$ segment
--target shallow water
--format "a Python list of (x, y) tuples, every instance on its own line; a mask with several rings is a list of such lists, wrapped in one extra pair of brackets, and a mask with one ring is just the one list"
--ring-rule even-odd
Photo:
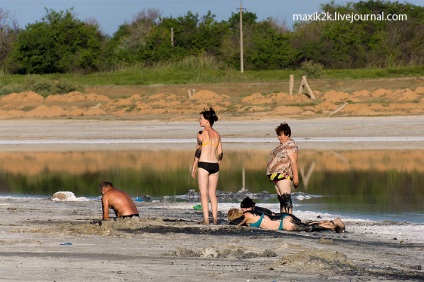
[[(56, 191), (71, 191), (78, 197), (95, 198), (99, 196), (98, 183), (105, 180), (113, 182), (116, 187), (126, 190), (133, 198), (148, 195), (154, 200), (183, 201), (198, 203), (197, 190), (197, 181), (191, 178), (189, 173), (193, 155), (193, 149), (178, 148), (152, 149), (147, 148), (140, 150), (62, 151), (58, 152), (42, 151), (0, 152), (0, 195), (18, 197), (51, 197)], [(424, 223), (424, 150), (365, 150), (321, 151), (300, 149), (299, 164), (301, 185), (294, 193), (295, 213), (323, 214), (328, 213), (356, 219)], [(278, 204), (273, 186), (265, 177), (265, 169), (270, 151), (252, 143), (252, 149), (227, 149), (221, 168), (218, 190), (221, 194), (220, 202), (237, 205), (241, 199), (237, 191), (244, 190), (260, 204), (266, 205), (278, 211)], [(194, 190), (193, 197), (186, 197), (190, 190)]]

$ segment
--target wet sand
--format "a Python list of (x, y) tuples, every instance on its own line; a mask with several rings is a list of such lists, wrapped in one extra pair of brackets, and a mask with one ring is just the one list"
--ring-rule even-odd
[[(155, 202), (136, 202), (142, 219), (111, 220), (100, 225), (101, 207), (99, 200), (55, 202), (49, 199), (0, 198), (0, 268), (1, 278), (7, 281), (227, 281), (397, 281), (422, 281), (424, 277), (424, 237), (424, 223), (420, 224), (385, 222), (362, 222), (345, 220), (347, 233), (322, 232), (318, 233), (272, 231), (228, 226), (225, 220), (226, 206), (220, 206), (220, 224), (207, 226), (196, 224), (202, 217), (201, 212), (193, 209), (189, 203)], [(197, 122), (160, 122), (108, 121), (40, 120), (22, 121), (14, 120), (1, 122), (0, 140), (71, 140), (113, 138), (160, 138), (166, 132), (171, 132), (174, 138), (190, 138), (197, 129)], [(413, 136), (424, 137), (424, 116), (408, 117), (320, 119), (308, 120), (286, 120), (298, 137)], [(265, 121), (232, 121), (217, 123), (216, 127), (224, 137), (274, 137), (273, 129), (280, 121), (269, 120)], [(55, 150), (94, 149), (88, 144), (55, 144), (1, 145), (0, 150)], [(424, 149), (423, 142), (398, 142), (403, 146)], [(364, 148), (367, 144), (352, 142), (340, 147)], [(397, 148), (395, 143), (375, 142), (374, 146)], [(119, 145), (120, 149), (130, 149), (140, 144)], [(105, 144), (101, 149), (109, 150), (119, 146)], [(324, 144), (329, 148), (339, 145), (330, 142)]]

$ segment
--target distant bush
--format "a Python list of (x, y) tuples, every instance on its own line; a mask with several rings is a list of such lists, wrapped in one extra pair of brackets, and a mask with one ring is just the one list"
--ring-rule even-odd
[(74, 84), (68, 81), (63, 79), (59, 80), (55, 80), (41, 77), (42, 76), (29, 76), (25, 81), (23, 85), (24, 90), (29, 91), (33, 91), (41, 95), (46, 96), (53, 94), (65, 94), (74, 91), (80, 90), (80, 88)]
[(316, 63), (311, 60), (309, 61), (308, 61), (301, 63), (301, 69), (302, 73), (308, 77), (313, 78), (319, 78), (322, 76), (323, 72), (323, 65), (319, 63)]
[(22, 85), (16, 84), (8, 84), (6, 85), (0, 85), (0, 95), (9, 95), (7, 94), (22, 92), (23, 90)]
[(79, 86), (78, 86), (67, 80), (62, 80), (59, 80), (56, 82), (57, 94), (65, 94), (74, 91), (82, 90), (83, 89)]

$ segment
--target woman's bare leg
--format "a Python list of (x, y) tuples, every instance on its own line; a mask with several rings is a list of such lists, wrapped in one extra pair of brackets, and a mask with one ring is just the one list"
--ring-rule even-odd
[(333, 221), (336, 226), (334, 230), (338, 233), (342, 233), (345, 232), (345, 225), (340, 218), (337, 218), (333, 220)]
[(276, 191), (280, 202), (280, 212), (289, 213), (291, 214), (293, 212), (293, 208), (291, 198), (291, 180), (285, 179), (278, 181), (275, 186)]
[(291, 216), (287, 216), (283, 218), (283, 229), (289, 231), (309, 231), (307, 232), (316, 231), (321, 231), (326, 229), (333, 230), (338, 233), (343, 233), (345, 230), (345, 225), (339, 217), (333, 220), (326, 220), (309, 222), (305, 223), (294, 220)]
[(197, 175), (198, 181), (201, 203), (204, 219), (202, 223), (207, 224), (209, 224), (209, 210), (208, 193), (209, 177), (209, 173), (205, 170), (199, 167), (198, 172), (198, 177)]
[(310, 222), (307, 223), (308, 225), (317, 224), (317, 225), (326, 229), (330, 229), (335, 231), (338, 233), (344, 232), (345, 230), (345, 225), (340, 218), (337, 218), (333, 220), (324, 220), (320, 221)]
[(219, 172), (214, 174), (209, 175), (209, 179), (208, 192), (210, 200), (212, 213), (213, 218), (213, 222), (215, 225), (218, 224), (218, 203), (216, 195), (217, 183), (218, 185)]

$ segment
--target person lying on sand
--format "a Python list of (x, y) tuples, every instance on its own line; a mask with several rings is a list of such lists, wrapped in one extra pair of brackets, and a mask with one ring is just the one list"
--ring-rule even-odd
[(250, 197), (246, 197), (245, 200), (244, 198), (240, 204), (240, 207), (243, 212), (250, 210), (254, 211), (256, 213), (260, 214), (264, 214), (270, 217), (271, 218), (275, 217), (277, 218), (281, 218), (282, 214), (288, 214), (286, 213), (275, 213), (268, 209), (261, 207), (256, 206), (256, 204)]
[(102, 194), (102, 204), (103, 220), (109, 220), (109, 208), (113, 209), (117, 218), (126, 218), (139, 217), (139, 213), (137, 208), (132, 200), (129, 195), (125, 192), (114, 188), (112, 182), (100, 182), (99, 188)]
[(291, 214), (282, 212), (283, 213), (275, 213), (268, 209), (262, 207), (256, 206), (256, 203), (249, 197), (247, 197), (241, 202), (240, 207), (243, 212), (249, 211), (253, 211), (255, 213), (260, 215), (264, 214), (268, 216), (272, 220), (278, 220), (286, 216), (291, 216), (297, 220), (297, 221), (301, 221), (300, 219), (295, 216)]
[(240, 226), (246, 225), (250, 227), (254, 227), (275, 230), (298, 231), (305, 231), (310, 232), (328, 230), (332, 230), (338, 233), (345, 232), (345, 226), (341, 219), (337, 218), (333, 220), (329, 220), (313, 221), (304, 223), (294, 215), (286, 213), (273, 213), (269, 210), (261, 207), (256, 207), (255, 203), (248, 197), (242, 201), (241, 206), (242, 209), (229, 209), (227, 216), (229, 224)]

